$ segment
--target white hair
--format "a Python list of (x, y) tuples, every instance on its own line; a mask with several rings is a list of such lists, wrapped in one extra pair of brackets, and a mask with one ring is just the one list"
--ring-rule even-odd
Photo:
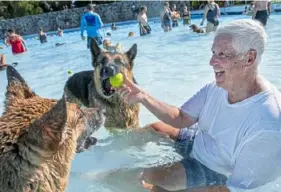
[(232, 37), (232, 45), (235, 50), (236, 50), (237, 54), (245, 54), (251, 49), (252, 49), (256, 50), (257, 54), (256, 58), (256, 62), (258, 65), (261, 61), (262, 56), (264, 52), (266, 44), (267, 44), (267, 35), (264, 29), (264, 28), (260, 22), (250, 19), (241, 19), (230, 22), (230, 23), (218, 28), (216, 35), (217, 36), (221, 34), (230, 34)]

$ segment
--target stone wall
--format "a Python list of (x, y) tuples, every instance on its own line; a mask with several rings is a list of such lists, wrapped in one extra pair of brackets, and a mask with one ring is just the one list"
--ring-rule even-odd
[[(55, 31), (59, 27), (65, 29), (76, 28), (80, 26), (80, 18), (83, 13), (85, 8), (75, 8), (62, 11), (52, 12), (46, 13), (39, 15), (34, 15), (0, 21), (0, 39), (3, 39), (5, 31), (9, 29), (15, 29), (18, 34), (22, 35), (26, 35), (38, 33), (39, 28), (43, 28), (44, 31)], [(160, 11), (163, 10), (163, 5), (164, 1), (124, 1), (108, 4), (96, 5), (95, 10), (101, 17), (103, 22), (107, 23), (131, 20), (137, 19), (135, 13), (133, 10), (132, 6), (138, 8), (143, 5), (147, 6), (148, 10), (147, 14), (149, 18), (150, 17), (156, 17), (160, 15)], [(179, 9), (182, 5), (188, 3), (184, 1), (173, 1), (173, 3), (177, 4)]]

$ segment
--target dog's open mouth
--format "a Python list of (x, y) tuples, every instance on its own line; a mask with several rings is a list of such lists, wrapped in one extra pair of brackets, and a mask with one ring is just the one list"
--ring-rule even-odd
[(105, 96), (110, 96), (114, 94), (115, 93), (115, 89), (111, 86), (109, 79), (110, 78), (105, 78), (107, 79), (101, 79), (101, 83), (102, 91)]
[(97, 139), (95, 137), (91, 136), (89, 137), (87, 137), (83, 145), (79, 147), (77, 147), (76, 152), (76, 153), (80, 153), (86, 150), (87, 150), (92, 146), (93, 146), (97, 143)]
[(91, 137), (88, 137), (84, 143), (84, 149), (87, 149), (85, 150), (89, 149), (89, 148), (97, 143), (97, 139), (95, 137), (89, 136)]

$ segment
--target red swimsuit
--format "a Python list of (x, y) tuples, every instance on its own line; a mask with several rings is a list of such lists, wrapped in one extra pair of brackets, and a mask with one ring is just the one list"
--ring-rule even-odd
[(10, 42), (12, 49), (13, 54), (17, 54), (25, 52), (25, 50), (21, 41), (17, 36), (16, 38), (12, 39), (10, 39)]

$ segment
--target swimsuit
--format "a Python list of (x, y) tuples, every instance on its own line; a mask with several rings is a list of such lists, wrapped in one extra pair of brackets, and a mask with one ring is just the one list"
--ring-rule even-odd
[(22, 44), (22, 41), (17, 37), (14, 39), (10, 39), (10, 42), (12, 49), (13, 54), (17, 54), (25, 52), (24, 48)]
[(255, 19), (259, 21), (265, 26), (267, 24), (268, 14), (267, 10), (260, 10), (256, 12)]
[(207, 15), (207, 21), (208, 21), (214, 25), (214, 26), (218, 26), (219, 24), (219, 22), (217, 17), (218, 9), (216, 4), (215, 7), (213, 10), (209, 9)]

